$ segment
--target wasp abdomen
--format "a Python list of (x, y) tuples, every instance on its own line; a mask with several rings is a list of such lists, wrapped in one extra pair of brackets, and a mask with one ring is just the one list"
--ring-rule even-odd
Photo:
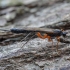
[(25, 30), (21, 29), (11, 29), (11, 32), (14, 33), (29, 33), (30, 31)]

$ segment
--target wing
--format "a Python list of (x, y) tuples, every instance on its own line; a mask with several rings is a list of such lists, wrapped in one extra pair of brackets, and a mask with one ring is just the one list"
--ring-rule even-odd
[(37, 28), (33, 27), (35, 28), (29, 27), (23, 27), (22, 29), (16, 28), (11, 29), (11, 32), (16, 33), (25, 33), (34, 32), (38, 32), (50, 34), (54, 33), (54, 29), (42, 28)]

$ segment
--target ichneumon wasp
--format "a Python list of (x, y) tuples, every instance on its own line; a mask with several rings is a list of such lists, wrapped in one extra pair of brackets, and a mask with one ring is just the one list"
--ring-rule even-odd
[[(28, 27), (24, 27), (21, 29), (17, 28), (13, 28), (9, 30), (4, 29), (0, 29), (0, 30), (10, 32), (19, 34), (20, 33), (28, 33), (26, 37), (25, 38), (27, 37), (32, 33), (36, 34), (34, 35), (30, 38), (30, 39), (36, 35), (37, 36), (40, 38), (44, 39), (47, 38), (50, 43), (51, 41), (53, 46), (53, 39), (55, 39), (56, 38), (58, 42), (57, 41), (57, 45), (56, 49), (58, 52), (58, 44), (60, 41), (60, 36), (61, 36), (65, 37), (67, 33), (68, 32), (63, 31), (65, 30), (59, 29), (55, 29), (41, 28), (36, 28)], [(45, 33), (43, 35), (40, 33)], [(23, 45), (24, 46), (28, 41)], [(22, 40), (23, 40), (23, 39), (22, 38)]]

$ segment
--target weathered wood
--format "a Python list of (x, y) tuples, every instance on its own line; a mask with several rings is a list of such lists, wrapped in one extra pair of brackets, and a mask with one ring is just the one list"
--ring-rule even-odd
[(46, 27), (51, 28), (57, 29), (56, 28), (60, 29), (64, 29), (65, 30), (70, 29), (70, 20), (65, 20), (58, 22), (55, 24), (46, 26)]

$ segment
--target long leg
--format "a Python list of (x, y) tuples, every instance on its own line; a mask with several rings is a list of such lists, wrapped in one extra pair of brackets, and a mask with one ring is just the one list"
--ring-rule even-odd
[(32, 39), (35, 35), (32, 36), (32, 38), (31, 36), (29, 40), (25, 42), (25, 44), (23, 44), (21, 48), (23, 48), (23, 45), (24, 47), (26, 43), (27, 44), (28, 43), (30, 39)]
[(52, 50), (53, 48), (53, 39), (52, 41)]
[(58, 44), (60, 41), (60, 37), (58, 36), (59, 37), (55, 37), (57, 38), (57, 43), (56, 50), (58, 53)]
[(44, 39), (48, 37), (48, 36), (49, 35), (45, 34), (43, 36), (39, 33), (41, 32), (37, 32), (37, 34), (36, 35), (40, 38)]

